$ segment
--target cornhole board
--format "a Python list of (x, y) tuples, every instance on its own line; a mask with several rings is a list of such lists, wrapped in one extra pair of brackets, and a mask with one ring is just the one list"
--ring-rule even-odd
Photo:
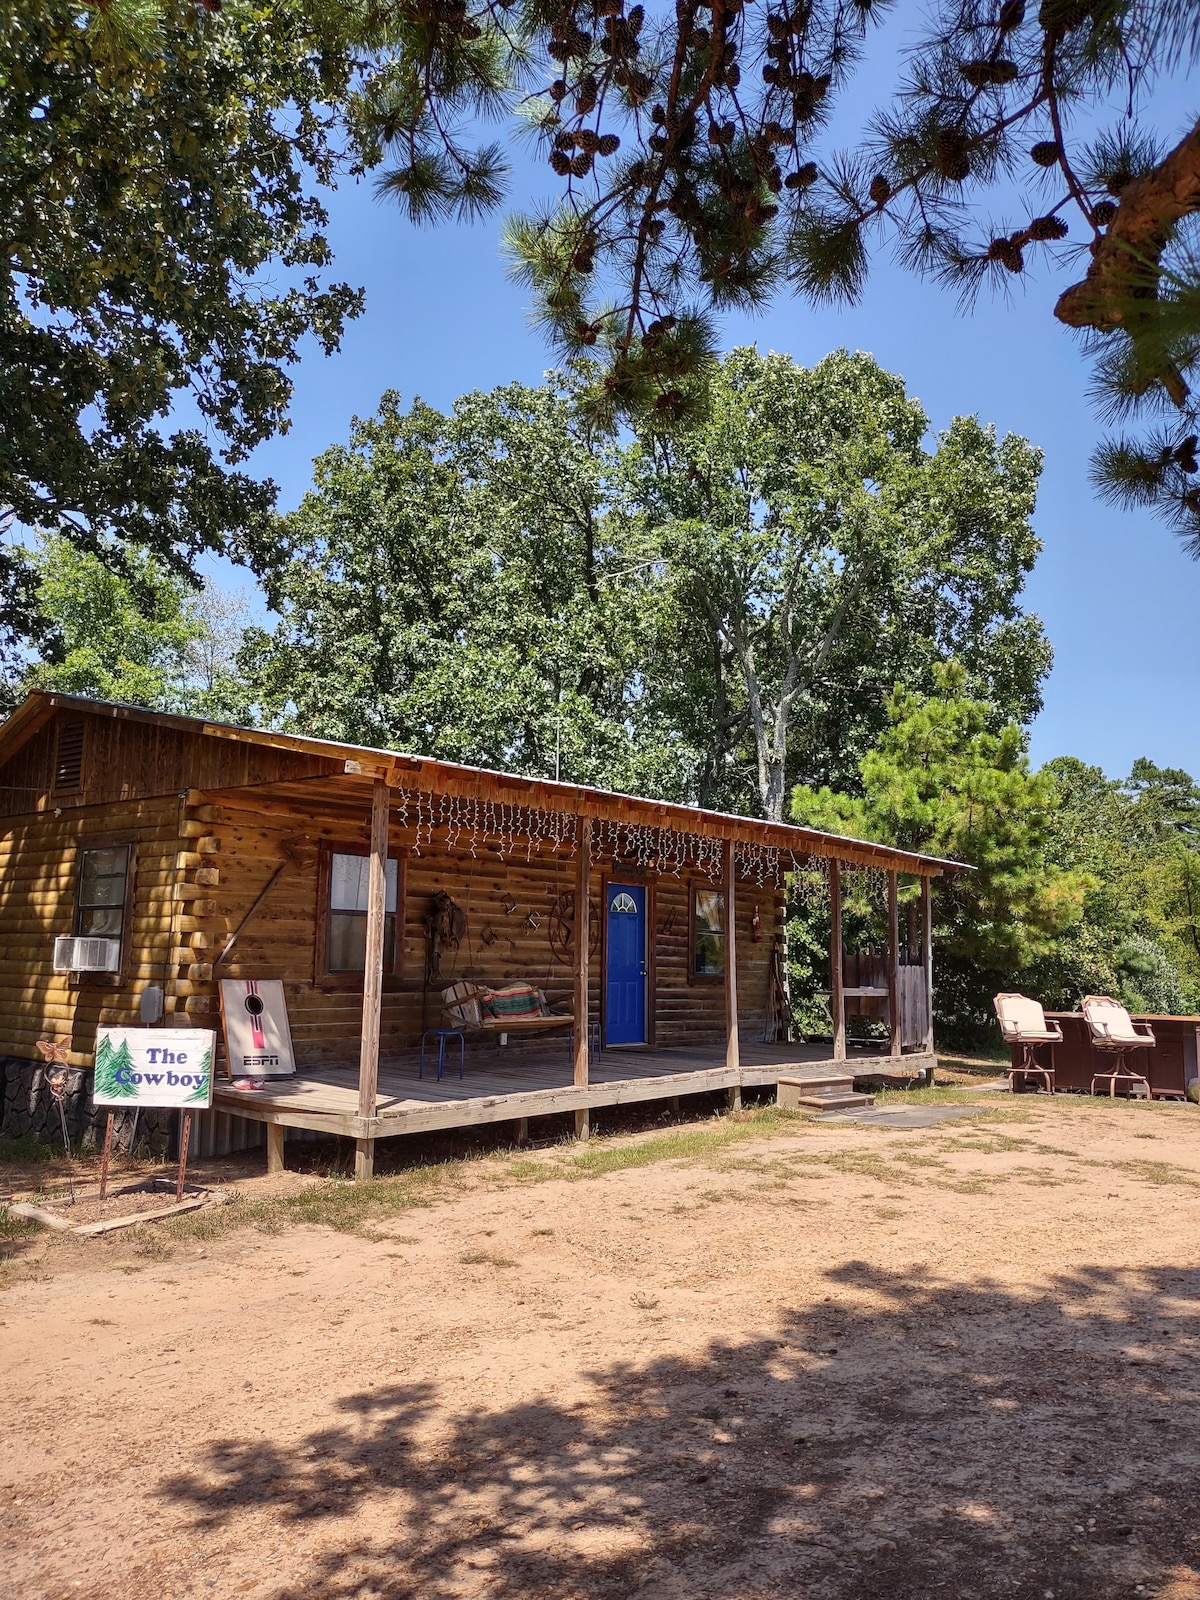
[(231, 1077), (272, 1078), (295, 1075), (295, 1061), (283, 985), (281, 980), (221, 979), (219, 987), (228, 1071)]

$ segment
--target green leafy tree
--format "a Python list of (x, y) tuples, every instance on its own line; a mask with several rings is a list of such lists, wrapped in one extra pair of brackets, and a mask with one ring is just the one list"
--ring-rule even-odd
[(689, 754), (657, 719), (644, 682), (640, 617), (653, 572), (632, 573), (625, 553), (612, 544), (610, 443), (579, 424), (566, 392), (512, 385), (461, 399), (448, 417), (417, 401), (407, 413), (389, 393), (374, 418), (355, 422), (349, 445), (331, 448), (315, 464), (315, 488), (285, 524), (289, 559), (267, 584), (270, 602), (283, 618), (273, 633), (255, 633), (240, 659), (268, 714), (313, 732), (417, 749), (438, 756), (661, 793), (677, 793), (686, 782)]
[(230, 607), (211, 591), (198, 591), (149, 553), (140, 550), (84, 552), (63, 536), (47, 535), (33, 554), (21, 552), (34, 580), (34, 594), (39, 613), (46, 618), (38, 657), (10, 679), (4, 697), (10, 704), (33, 687), (173, 711), (191, 712), (245, 722), (252, 712), (233, 669), (234, 638), (214, 636), (212, 617)]
[(655, 432), (620, 441), (593, 427), (573, 379), (464, 396), (447, 416), (417, 402), (405, 413), (394, 395), (316, 463), (314, 489), (284, 525), (289, 558), (267, 587), (281, 625), (251, 637), (239, 663), (268, 716), (317, 732), (661, 795), (781, 813), (783, 776), (848, 774), (883, 722), (886, 695), (898, 680), (925, 685), (937, 660), (953, 654), (970, 662), (972, 681), (1013, 715), (1031, 715), (1049, 655), (1037, 620), (1019, 611), (1020, 588), (1039, 547), (1029, 528), (1039, 458), (1022, 440), (997, 441), (973, 421), (959, 421), (931, 454), (920, 446), (927, 420), (896, 379), (865, 358), (839, 354), (812, 371), (748, 350), (733, 353), (714, 376), (708, 423), (680, 437)]
[(954, 656), (966, 665), (972, 686), (998, 705), (992, 716), (1028, 718), (1037, 710), (1050, 652), (1037, 618), (1020, 612), (1020, 593), (1040, 547), (1031, 527), (1041, 455), (1015, 435), (1000, 441), (973, 418), (957, 418), (927, 451), (928, 418), (900, 380), (865, 355), (838, 351), (810, 369), (748, 347), (732, 352), (712, 375), (702, 423), (666, 432), (647, 426), (624, 458), (628, 491), (684, 624), (690, 693), (707, 726), (690, 726), (689, 739), (705, 752), (706, 797), (754, 807), (773, 820), (782, 818), (788, 784), (797, 777), (851, 783), (857, 759), (884, 725), (886, 696), (898, 682), (930, 688), (936, 663)]
[(1134, 1011), (1176, 1013), (1194, 1012), (1200, 1000), (1200, 861), (1195, 827), (1200, 793), (1188, 774), (1139, 759), (1127, 780), (1109, 780), (1100, 769), (1072, 758), (1057, 758), (1041, 770), (1054, 781), (1059, 799), (1051, 825), (1049, 851), (1057, 866), (1086, 874), (1090, 881), (1081, 919), (1029, 973), (1029, 983), (1054, 1005), (1073, 1007), (1085, 993), (1111, 993)]
[(975, 870), (934, 880), (934, 925), (939, 955), (938, 1008), (944, 1022), (959, 1035), (986, 1024), (991, 995), (1040, 958), (1050, 954), (1067, 931), (1079, 923), (1091, 881), (1086, 873), (1053, 865), (1050, 850), (1052, 824), (1058, 800), (1052, 776), (1030, 772), (1022, 730), (1013, 722), (994, 730), (992, 706), (965, 693), (967, 675), (958, 664), (937, 668), (938, 694), (929, 697), (901, 689), (889, 701), (887, 730), (861, 763), (861, 793), (850, 794), (798, 785), (792, 800), (793, 820), (833, 832), (872, 839), (968, 864)]
[[(0, 520), (59, 534), (119, 569), (130, 546), (178, 564), (214, 548), (258, 564), (272, 552), (274, 487), (235, 469), (253, 447), (284, 427), (291, 385), (286, 371), (307, 335), (331, 353), (360, 297), (344, 285), (323, 287), (318, 278), (331, 259), (315, 185), (332, 182), (336, 152), (329, 106), (346, 102), (352, 68), (331, 7), (324, 13), (316, 0), (231, 0), (208, 11), (185, 0), (122, 0), (82, 7), (55, 0), (0, 3), (0, 212), (5, 240), (0, 282)], [(21, 556), (0, 546), (0, 638), (37, 640), (44, 621)], [(163, 421), (183, 401), (198, 413), (200, 425), (169, 432)]]

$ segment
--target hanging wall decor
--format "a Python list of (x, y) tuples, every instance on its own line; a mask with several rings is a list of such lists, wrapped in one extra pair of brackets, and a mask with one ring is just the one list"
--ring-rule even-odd
[(490, 921), (484, 923), (480, 931), (480, 940), (485, 946), (489, 947), (496, 943), (498, 936)]
[[(574, 961), (575, 938), (575, 896), (573, 891), (567, 891), (560, 895), (549, 913), (548, 926), (548, 938), (553, 959), (570, 966)], [(589, 957), (594, 956), (599, 948), (600, 936), (600, 924), (599, 909), (595, 901), (589, 901)]]
[(448, 952), (457, 952), (467, 931), (467, 917), (462, 908), (444, 891), (439, 890), (432, 898), (429, 912), (425, 920), (426, 936), (426, 970), (428, 982), (432, 984), (441, 977), (441, 957)]

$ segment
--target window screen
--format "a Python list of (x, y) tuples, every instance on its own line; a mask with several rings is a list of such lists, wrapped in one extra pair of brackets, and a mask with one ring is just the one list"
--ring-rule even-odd
[(76, 936), (119, 938), (123, 936), (129, 860), (129, 845), (81, 850), (79, 857), (75, 929)]
[[(368, 856), (333, 853), (330, 858), (329, 905), (326, 969), (330, 972), (364, 972), (370, 861)], [(398, 863), (390, 858), (386, 864), (386, 907), (384, 957), (384, 971), (393, 971), (395, 964), (395, 928), (397, 905)]]
[(724, 897), (720, 891), (698, 888), (694, 892), (693, 915), (693, 973), (698, 976), (721, 976), (725, 969), (725, 920)]

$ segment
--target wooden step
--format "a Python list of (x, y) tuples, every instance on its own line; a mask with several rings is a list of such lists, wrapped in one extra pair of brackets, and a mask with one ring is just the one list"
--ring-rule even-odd
[(782, 1107), (792, 1107), (820, 1102), (825, 1103), (853, 1094), (853, 1077), (850, 1072), (842, 1073), (816, 1073), (812, 1075), (789, 1074), (779, 1078), (777, 1088), (777, 1103)]
[(825, 1111), (859, 1109), (872, 1106), (874, 1102), (874, 1096), (851, 1092), (841, 1093), (827, 1093), (809, 1096), (801, 1095), (792, 1103), (797, 1107), (813, 1108)]
[(778, 1081), (782, 1084), (795, 1085), (803, 1092), (844, 1092), (851, 1088), (853, 1080), (853, 1073), (849, 1071), (804, 1073), (792, 1072), (782, 1074)]

